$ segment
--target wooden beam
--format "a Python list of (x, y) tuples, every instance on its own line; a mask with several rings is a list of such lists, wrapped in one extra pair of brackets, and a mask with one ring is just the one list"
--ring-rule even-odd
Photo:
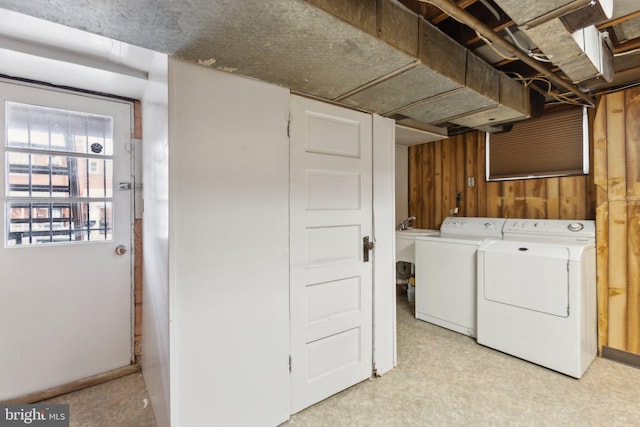
[(614, 54), (624, 53), (625, 52), (640, 48), (640, 38), (636, 38), (636, 39), (629, 40), (614, 47)]
[(600, 31), (601, 30), (609, 28), (616, 25), (630, 20), (635, 18), (640, 17), (640, 11), (636, 11), (636, 12), (629, 14), (610, 21), (605, 22), (596, 26), (596, 29)]
[(0, 404), (30, 404), (72, 392), (103, 383), (129, 375), (140, 371), (140, 366), (136, 364), (132, 364), (121, 368), (66, 384), (14, 398), (6, 400), (0, 401)]

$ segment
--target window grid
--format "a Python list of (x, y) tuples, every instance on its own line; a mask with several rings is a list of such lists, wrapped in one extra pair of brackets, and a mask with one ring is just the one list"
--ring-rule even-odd
[[(44, 243), (112, 240), (112, 156), (105, 154), (105, 150), (112, 152), (112, 118), (7, 102), (6, 180), (5, 193), (7, 222), (6, 246), (30, 245)], [(46, 129), (47, 136), (35, 133), (35, 129)], [(95, 162), (97, 171), (93, 171), (90, 165)], [(83, 126), (76, 126), (82, 120)], [(11, 140), (10, 135), (18, 136)]]

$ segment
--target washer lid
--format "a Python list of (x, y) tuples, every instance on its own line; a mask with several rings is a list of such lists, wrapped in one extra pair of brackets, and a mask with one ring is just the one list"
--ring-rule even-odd
[(480, 250), (483, 255), (480, 259), (482, 263), (479, 291), (487, 300), (562, 317), (569, 317), (569, 274), (568, 265), (570, 257), (570, 249), (562, 245), (527, 242), (496, 240), (488, 243)]

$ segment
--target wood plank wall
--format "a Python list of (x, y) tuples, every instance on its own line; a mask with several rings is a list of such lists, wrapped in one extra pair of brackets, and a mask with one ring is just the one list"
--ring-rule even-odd
[[(479, 217), (528, 218), (555, 219), (595, 219), (595, 189), (592, 176), (576, 176), (556, 178), (545, 178), (492, 182), (485, 182), (485, 134), (481, 132), (471, 132), (443, 140), (409, 147), (409, 215), (418, 217), (414, 226), (421, 228), (439, 229), (443, 219), (451, 215), (450, 211), (456, 207), (456, 194), (461, 193), (458, 216)], [(475, 186), (469, 186), (469, 178), (473, 178)]]
[[(143, 268), (143, 249), (142, 244), (143, 240), (142, 235), (143, 230), (141, 217), (134, 220), (134, 279), (134, 356), (136, 361), (139, 362), (141, 357), (142, 323), (142, 286), (143, 278), (142, 274)], [(134, 101), (134, 133), (133, 137), (137, 139), (142, 139), (142, 114), (140, 101)]]
[[(458, 216), (515, 217), (561, 219), (595, 219), (597, 236), (598, 335), (600, 349), (605, 346), (640, 355), (640, 87), (607, 95), (601, 98), (595, 111), (590, 111), (591, 136), (590, 163), (593, 172), (586, 176), (519, 180), (487, 183), (484, 179), (485, 169), (484, 133), (473, 132), (436, 142), (409, 147), (409, 214), (417, 217), (415, 227), (437, 229), (454, 206), (456, 192), (463, 193)], [(471, 176), (475, 178), (475, 187), (468, 187), (466, 179)]]
[(604, 96), (599, 101), (596, 111), (594, 129), (594, 169), (597, 205), (597, 220), (599, 328), (599, 344), (640, 355), (640, 88), (634, 88)]

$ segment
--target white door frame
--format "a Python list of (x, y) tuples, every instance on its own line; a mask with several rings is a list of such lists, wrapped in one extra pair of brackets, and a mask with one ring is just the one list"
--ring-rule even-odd
[(397, 366), (396, 304), (395, 267), (395, 229), (396, 225), (395, 212), (395, 121), (373, 114), (373, 232), (376, 242), (376, 247), (373, 258), (374, 265), (373, 280), (374, 289), (373, 300), (373, 359), (376, 375), (382, 375)]

